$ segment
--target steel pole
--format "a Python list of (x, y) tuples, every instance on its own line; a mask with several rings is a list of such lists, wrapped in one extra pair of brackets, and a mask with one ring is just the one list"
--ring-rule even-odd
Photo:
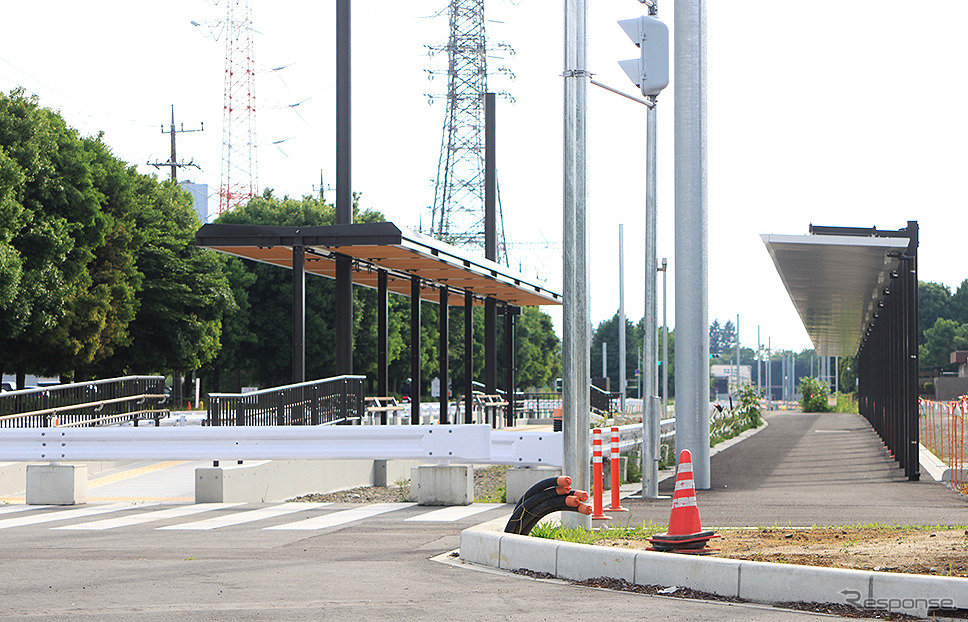
[(675, 264), (675, 306), (677, 371), (676, 376), (676, 450), (689, 449), (692, 453), (695, 486), (699, 489), (710, 489), (708, 316), (708, 257), (706, 161), (706, 13), (704, 0), (676, 0), (674, 13), (675, 155)]
[(619, 379), (620, 411), (624, 417), (626, 410), (626, 367), (627, 363), (626, 344), (626, 326), (624, 292), (624, 225), (619, 223), (619, 324), (618, 328), (619, 350)]
[[(572, 477), (573, 488), (589, 491), (590, 474), (589, 427), (590, 423), (589, 366), (590, 319), (589, 311), (586, 206), (585, 151), (587, 78), (586, 63), (586, 29), (587, 9), (586, 0), (565, 0), (564, 31), (563, 231), (563, 334), (562, 345), (564, 473)], [(592, 521), (586, 516), (569, 512), (563, 514), (562, 522), (568, 527), (590, 527)]]
[(646, 200), (645, 263), (644, 267), (645, 281), (645, 299), (643, 325), (644, 370), (642, 378), (644, 382), (642, 471), (643, 475), (643, 497), (658, 498), (658, 470), (660, 454), (660, 430), (661, 426), (658, 400), (657, 341), (658, 334), (657, 317), (656, 279), (658, 270), (657, 251), (657, 119), (656, 106), (647, 109), (646, 162)]
[(668, 412), (668, 377), (669, 367), (668, 344), (667, 302), (667, 258), (662, 258), (662, 287), (663, 309), (662, 324), (663, 322), (662, 341), (662, 409), (660, 415), (660, 419), (666, 417)]

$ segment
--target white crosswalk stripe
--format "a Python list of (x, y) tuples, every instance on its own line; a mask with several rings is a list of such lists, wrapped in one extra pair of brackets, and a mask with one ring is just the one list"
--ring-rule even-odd
[(245, 511), (193, 522), (157, 528), (159, 530), (208, 530), (273, 518), (287, 514), (328, 506), (331, 503), (314, 503), (294, 502), (268, 507)]
[[(128, 503), (98, 504), (62, 509), (62, 506), (36, 506), (21, 504), (0, 507), (0, 530), (63, 521), (74, 521), (104, 514), (125, 511), (124, 515), (49, 527), (53, 531), (103, 531), (161, 521), (192, 517), (199, 514), (221, 510), (218, 515), (210, 518), (157, 527), (156, 531), (203, 531), (258, 522), (305, 511), (306, 517), (291, 518), (290, 522), (264, 527), (263, 530), (286, 531), (315, 531), (357, 522), (392, 512), (414, 507), (416, 503), (379, 503), (319, 510), (334, 505), (330, 503), (312, 503), (292, 502), (262, 507), (246, 508), (244, 503), (209, 503), (168, 506), (160, 509), (157, 502), (136, 504)], [(428, 510), (415, 515), (404, 514), (403, 522), (458, 522), (495, 509), (502, 508), (504, 504), (490, 503), (476, 503), (466, 506), (451, 506)]]
[(105, 530), (182, 517), (215, 510), (240, 506), (245, 503), (204, 503), (177, 507), (145, 513), (112, 518), (89, 522), (51, 528), (55, 530)]
[(461, 520), (492, 509), (498, 508), (503, 506), (503, 504), (495, 503), (476, 503), (466, 506), (451, 506), (432, 511), (405, 519), (405, 522), (453, 522)]
[(11, 505), (0, 507), (0, 515), (28, 510), (43, 509), (53, 507), (48, 505)]
[(134, 505), (129, 503), (115, 503), (117, 504), (88, 506), (69, 510), (57, 510), (25, 516), (0, 520), (0, 529), (39, 524), (43, 523), (81, 518), (89, 516), (158, 505), (155, 503)]
[(274, 526), (265, 528), (265, 530), (318, 530), (350, 523), (386, 513), (414, 506), (414, 503), (378, 503), (319, 516), (297, 522)]

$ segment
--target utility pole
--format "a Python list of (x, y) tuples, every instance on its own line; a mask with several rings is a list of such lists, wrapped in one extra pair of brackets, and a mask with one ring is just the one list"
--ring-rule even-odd
[(619, 377), (620, 411), (624, 417), (626, 410), (626, 327), (624, 299), (624, 225), (619, 223), (619, 332), (618, 336), (619, 342)]
[(192, 160), (189, 162), (178, 162), (177, 158), (176, 141), (176, 135), (182, 133), (187, 133), (204, 131), (204, 123), (202, 122), (199, 129), (185, 129), (182, 123), (180, 129), (176, 129), (173, 104), (171, 107), (171, 123), (168, 131), (166, 131), (163, 124), (161, 126), (161, 134), (170, 134), (171, 151), (169, 160), (166, 162), (147, 162), (146, 164), (157, 168), (166, 167), (170, 167), (170, 179), (177, 184), (177, 169), (190, 167), (201, 168)]

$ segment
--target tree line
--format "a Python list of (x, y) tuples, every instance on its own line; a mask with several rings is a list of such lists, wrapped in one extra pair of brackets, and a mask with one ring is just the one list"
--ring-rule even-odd
[[(102, 136), (83, 137), (55, 111), (42, 107), (37, 98), (18, 89), (0, 96), (0, 372), (16, 373), (21, 387), (26, 372), (77, 380), (124, 375), (196, 371), (208, 391), (233, 391), (245, 386), (273, 386), (291, 381), (291, 274), (288, 270), (257, 264), (196, 247), (193, 239), (200, 224), (190, 195), (175, 183), (144, 175), (114, 156)], [(549, 317), (539, 309), (526, 308), (518, 321), (518, 386), (543, 388), (560, 375), (560, 346)], [(334, 375), (333, 282), (322, 278), (306, 278), (307, 379)], [(268, 191), (244, 207), (222, 216), (219, 222), (272, 225), (326, 225), (335, 222), (334, 207), (313, 197), (277, 198)], [(354, 289), (354, 362), (357, 373), (368, 375), (372, 388), (376, 375), (376, 292), (359, 287)], [(399, 386), (409, 375), (409, 300), (391, 295), (389, 321), (390, 379)], [(421, 355), (426, 379), (437, 373), (437, 305), (423, 305)], [(451, 366), (456, 370), (463, 362), (463, 313), (451, 312)], [(483, 310), (475, 309), (475, 376), (483, 369)], [(382, 214), (356, 208), (356, 222), (380, 222)]]

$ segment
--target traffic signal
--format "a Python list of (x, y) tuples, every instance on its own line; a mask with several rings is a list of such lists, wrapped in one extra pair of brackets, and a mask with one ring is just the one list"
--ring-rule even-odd
[(642, 94), (648, 96), (658, 95), (669, 83), (669, 29), (663, 22), (651, 17), (643, 16), (635, 19), (623, 20), (617, 22), (640, 49), (640, 58), (618, 62), (628, 76), (640, 89)]

